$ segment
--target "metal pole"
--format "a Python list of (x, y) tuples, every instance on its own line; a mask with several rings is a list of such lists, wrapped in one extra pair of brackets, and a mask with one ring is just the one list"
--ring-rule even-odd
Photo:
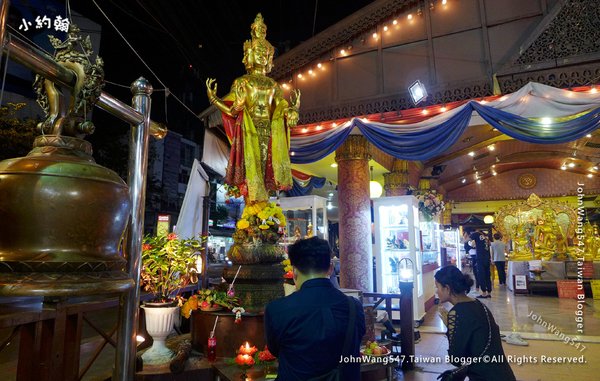
[[(15, 61), (23, 65), (37, 74), (39, 74), (51, 81), (71, 89), (73, 88), (77, 80), (75, 73), (56, 62), (53, 58), (44, 52), (22, 41), (17, 37), (11, 34), (4, 49), (10, 52), (10, 58)], [(97, 106), (129, 124), (136, 125), (144, 122), (145, 117), (139, 112), (105, 92), (102, 92), (96, 105)], [(167, 129), (163, 126), (150, 120), (150, 133), (156, 138), (162, 139), (167, 134)], [(10, 2), (7, 0), (0, 0), (3, 1), (0, 13), (4, 11), (4, 6)], [(0, 20), (0, 33), (4, 30)]]
[(120, 314), (118, 342), (113, 380), (132, 381), (135, 376), (136, 342), (139, 313), (140, 290), (139, 283), (141, 267), (141, 252), (143, 233), (146, 178), (148, 159), (150, 112), (151, 105), (150, 96), (153, 90), (149, 82), (141, 77), (132, 84), (131, 88), (133, 95), (133, 107), (145, 118), (140, 124), (131, 126), (131, 133), (129, 149), (129, 165), (128, 182), (130, 189), (130, 194), (132, 210), (127, 240), (128, 272), (134, 282), (134, 287), (122, 295), (120, 301)]
[(413, 281), (400, 281), (399, 283), (401, 296), (400, 299), (400, 320), (401, 334), (401, 351), (404, 359), (401, 364), (403, 370), (410, 370), (414, 369), (415, 342), (414, 341), (414, 327), (413, 304)]
[(206, 237), (206, 241), (204, 243), (204, 249), (201, 254), (203, 259), (202, 264), (201, 284), (202, 288), (208, 288), (208, 269), (209, 265), (208, 260), (209, 260), (208, 251), (209, 221), (211, 200), (210, 199), (210, 190), (208, 190), (209, 195), (203, 196), (202, 226), (202, 236)]
[(6, 28), (6, 22), (8, 15), (8, 11), (10, 4), (10, 0), (0, 0), (0, 58), (2, 54), (2, 48), (4, 44), (4, 39)]

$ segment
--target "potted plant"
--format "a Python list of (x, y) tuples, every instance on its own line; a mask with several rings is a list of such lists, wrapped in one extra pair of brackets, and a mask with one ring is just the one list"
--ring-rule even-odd
[(142, 249), (142, 260), (141, 283), (144, 290), (153, 294), (153, 298), (142, 306), (144, 310), (146, 319), (146, 329), (153, 339), (153, 346), (142, 355), (144, 363), (156, 365), (170, 361), (174, 354), (165, 344), (165, 340), (172, 329), (178, 314), (179, 307), (176, 298), (181, 288), (198, 281), (198, 271), (196, 262), (203, 248), (205, 237), (197, 239), (180, 239), (174, 232), (167, 235), (148, 236), (144, 237)]

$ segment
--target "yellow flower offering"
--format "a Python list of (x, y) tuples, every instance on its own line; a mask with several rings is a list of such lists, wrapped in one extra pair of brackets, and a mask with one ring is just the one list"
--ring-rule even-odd
[(238, 229), (245, 229), (249, 227), (250, 225), (249, 221), (245, 219), (240, 219), (237, 223), (236, 225)]

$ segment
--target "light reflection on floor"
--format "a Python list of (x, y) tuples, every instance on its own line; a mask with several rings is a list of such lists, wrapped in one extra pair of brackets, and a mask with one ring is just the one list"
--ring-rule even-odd
[[(573, 299), (560, 299), (553, 296), (517, 295), (496, 284), (492, 293), (492, 298), (482, 300), (491, 310), (503, 334), (517, 332), (529, 342), (529, 346), (523, 347), (503, 343), (506, 355), (512, 355), (515, 360), (511, 365), (519, 381), (588, 380), (597, 379), (600, 372), (600, 336), (600, 303), (594, 302), (591, 298), (586, 299), (583, 309), (583, 335), (579, 334), (576, 319), (577, 301)], [(416, 346), (416, 356), (442, 358), (447, 354), (448, 345), (443, 324), (437, 313), (437, 306), (434, 306), (427, 314), (420, 328), (422, 339)], [(398, 372), (396, 379), (406, 381), (434, 381), (440, 373), (452, 366), (442, 362), (441, 364), (421, 364), (416, 371), (404, 373)], [(586, 359), (587, 364), (540, 364), (542, 356), (582, 356)], [(558, 337), (559, 333), (580, 343), (579, 348), (565, 343)], [(539, 362), (519, 365), (516, 361), (525, 358), (535, 358)], [(553, 325), (555, 333), (540, 324)], [(470, 292), (470, 296), (477, 296), (478, 292)], [(449, 303), (446, 308), (451, 309)]]

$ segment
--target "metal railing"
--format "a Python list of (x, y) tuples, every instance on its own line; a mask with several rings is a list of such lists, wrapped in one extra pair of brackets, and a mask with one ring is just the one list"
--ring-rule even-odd
[[(152, 87), (143, 77), (132, 83), (133, 107), (127, 105), (105, 92), (102, 92), (96, 106), (131, 125), (131, 136), (129, 146), (129, 167), (128, 182), (132, 207), (126, 251), (128, 262), (128, 272), (134, 282), (133, 288), (122, 295), (120, 302), (119, 336), (113, 380), (133, 380), (135, 373), (136, 325), (138, 321), (140, 258), (143, 228), (145, 188), (147, 173), (149, 135), (162, 139), (168, 131), (165, 127), (149, 119)], [(6, 31), (6, 23), (10, 0), (0, 0), (0, 53), (7, 52), (10, 59), (23, 65), (34, 72), (53, 82), (72, 89), (77, 79), (73, 71), (62, 66), (46, 53), (14, 36)]]

